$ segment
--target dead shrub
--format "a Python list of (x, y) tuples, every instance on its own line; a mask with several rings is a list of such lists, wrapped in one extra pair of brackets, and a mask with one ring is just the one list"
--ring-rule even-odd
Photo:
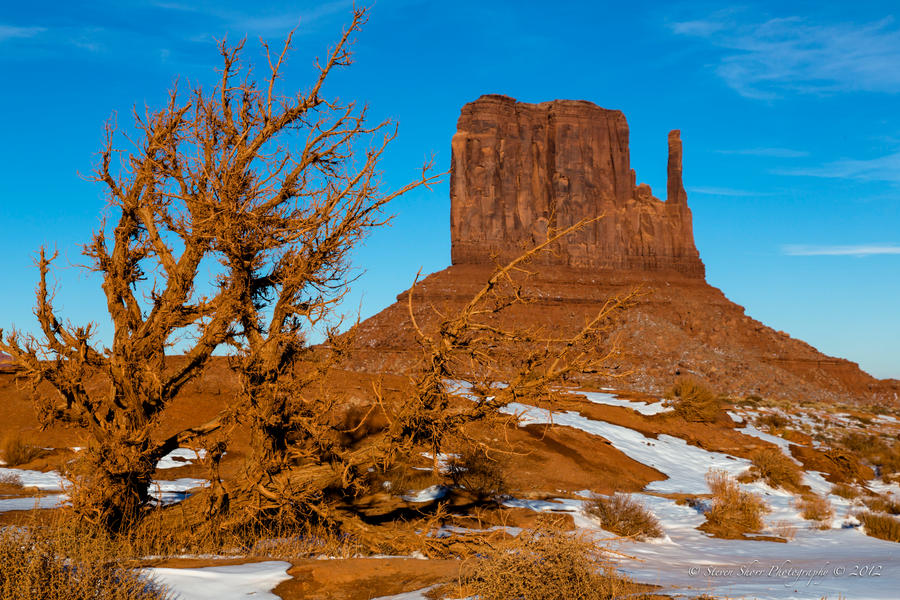
[(854, 486), (843, 483), (839, 483), (832, 486), (831, 493), (840, 497), (851, 500), (860, 496), (861, 494), (860, 490)]
[(596, 496), (584, 506), (587, 513), (596, 517), (600, 520), (604, 529), (625, 537), (630, 537), (640, 540), (661, 537), (664, 533), (657, 518), (646, 507), (643, 503), (629, 495), (616, 493), (612, 497)]
[(890, 498), (886, 498), (881, 496), (871, 496), (863, 499), (863, 502), (869, 510), (894, 515), (900, 515), (900, 503)]
[(19, 477), (13, 473), (0, 474), (0, 495), (5, 495), (18, 494), (23, 490), (23, 486)]
[(789, 521), (781, 520), (774, 525), (772, 530), (775, 535), (790, 541), (794, 539), (798, 529)]
[(675, 384), (666, 394), (667, 404), (673, 408), (675, 413), (687, 421), (711, 423), (716, 421), (721, 413), (721, 398), (701, 384), (690, 378), (681, 378)]
[(835, 514), (832, 506), (828, 499), (810, 494), (803, 497), (797, 501), (797, 506), (805, 520), (816, 521), (818, 529), (826, 529), (830, 528), (831, 520)]
[(447, 473), (454, 485), (464, 488), (481, 500), (494, 497), (505, 493), (506, 487), (502, 465), (497, 458), (487, 455), (486, 451), (478, 446), (464, 450), (447, 462)]
[(484, 553), (464, 563), (460, 581), (466, 596), (475, 596), (483, 600), (558, 600), (564, 598), (584, 600), (605, 600), (634, 594), (637, 588), (630, 580), (616, 573), (614, 565), (603, 556), (603, 548), (582, 536), (565, 532), (550, 524), (543, 524), (536, 529), (523, 531), (519, 536), (498, 543)]
[(751, 458), (752, 469), (772, 487), (780, 487), (792, 489), (798, 489), (802, 483), (802, 474), (797, 465), (781, 451), (775, 448), (764, 448), (754, 452)]
[(785, 417), (779, 413), (764, 413), (755, 418), (755, 425), (758, 427), (769, 430), (778, 430), (783, 429), (789, 425), (790, 421)]
[(31, 443), (20, 435), (14, 434), (7, 437), (3, 440), (2, 448), (3, 458), (8, 467), (14, 467), (28, 463), (37, 458), (43, 453), (42, 448)]
[(841, 446), (869, 464), (878, 468), (878, 474), (882, 476), (891, 475), (900, 471), (900, 446), (894, 441), (875, 434), (866, 434), (858, 432), (851, 432), (844, 435), (840, 440)]
[(873, 445), (877, 446), (881, 443), (878, 436), (865, 434), (857, 432), (849, 432), (843, 436), (840, 440), (841, 445), (853, 452), (864, 455), (872, 449)]
[(27, 530), (16, 528), (0, 529), (0, 598), (7, 600), (165, 600), (172, 597), (159, 587), (133, 570), (125, 568), (98, 556), (89, 543), (82, 544), (73, 552), (63, 552), (55, 539), (43, 536), (41, 530)]
[(846, 449), (836, 448), (831, 448), (825, 451), (825, 456), (832, 466), (831, 473), (846, 481), (864, 481), (873, 477), (873, 472), (861, 462), (859, 456), (855, 453)]
[(316, 556), (348, 556), (360, 554), (364, 550), (353, 536), (341, 534), (326, 526), (312, 524), (278, 523), (258, 520), (236, 523), (219, 514), (207, 514), (203, 509), (209, 500), (204, 491), (177, 505), (149, 510), (142, 519), (123, 531), (111, 533), (103, 526), (78, 517), (69, 506), (55, 510), (46, 515), (34, 514), (25, 522), (26, 527), (48, 541), (59, 555), (78, 561), (95, 562), (140, 563), (142, 558), (148, 556), (207, 555), (264, 557), (282, 560), (304, 559)]
[(882, 454), (877, 464), (879, 468), (879, 473), (883, 479), (887, 480), (900, 473), (900, 447), (896, 443)]
[(761, 516), (770, 510), (764, 501), (755, 494), (741, 490), (740, 485), (728, 472), (713, 469), (707, 473), (706, 480), (713, 494), (711, 506), (706, 515), (710, 530), (719, 535), (733, 535), (748, 532), (757, 532), (761, 530), (764, 524)]
[(900, 542), (900, 520), (892, 516), (865, 511), (856, 515), (863, 525), (865, 529), (866, 534), (872, 537), (894, 542)]

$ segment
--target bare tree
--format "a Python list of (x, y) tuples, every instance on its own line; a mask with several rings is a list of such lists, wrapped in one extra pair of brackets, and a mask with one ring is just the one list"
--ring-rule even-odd
[[(330, 72), (351, 64), (352, 37), (366, 21), (366, 9), (354, 9), (352, 21), (318, 68), (318, 76), (309, 89), (290, 96), (280, 95), (279, 82), (292, 37), (276, 55), (263, 45), (269, 59), (267, 80), (259, 88), (239, 59), (245, 43), (219, 46), (224, 64), (219, 82), (209, 93), (198, 87), (183, 96), (174, 88), (164, 109), (135, 118), (140, 137), (137, 148), (116, 164), (115, 128), (109, 124), (94, 179), (106, 187), (117, 222), (109, 231), (103, 225), (84, 249), (90, 269), (100, 274), (114, 333), (110, 348), (100, 348), (94, 339), (96, 325), (74, 326), (58, 317), (47, 281), (53, 257), (40, 251), (36, 314), (40, 325), (40, 337), (15, 331), (0, 337), (0, 345), (37, 385), (47, 383), (57, 392), (53, 399), (35, 395), (44, 423), (67, 422), (86, 425), (90, 437), (74, 482), (72, 505), (80, 515), (115, 530), (133, 521), (149, 501), (150, 482), (158, 459), (185, 441), (220, 427), (229, 416), (249, 423), (252, 433), (251, 488), (272, 497), (267, 485), (286, 459), (288, 437), (318, 405), (296, 412), (298, 394), (317, 377), (288, 378), (306, 352), (310, 329), (327, 318), (346, 289), (349, 252), (369, 230), (384, 223), (383, 206), (401, 193), (436, 180), (424, 166), (420, 178), (389, 194), (379, 189), (379, 159), (397, 131), (386, 122), (369, 127), (364, 106), (325, 99), (321, 91)], [(235, 348), (242, 388), (236, 408), (206, 424), (162, 438), (155, 435), (161, 413), (203, 369), (214, 351), (225, 343)], [(177, 342), (184, 358), (167, 360)], [(213, 282), (200, 275), (207, 267), (215, 271)], [(312, 450), (327, 457), (327, 441)], [(106, 383), (91, 383), (98, 374)]]

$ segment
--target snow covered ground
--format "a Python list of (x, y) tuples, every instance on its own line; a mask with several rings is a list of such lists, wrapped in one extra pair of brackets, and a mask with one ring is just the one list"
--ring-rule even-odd
[(206, 455), (206, 451), (202, 449), (196, 451), (188, 448), (177, 448), (161, 459), (156, 466), (157, 469), (167, 469), (180, 467), (190, 465), (196, 460), (202, 460)]
[[(639, 581), (662, 585), (668, 593), (698, 595), (705, 592), (721, 596), (767, 599), (836, 598), (896, 600), (900, 586), (900, 545), (866, 536), (851, 515), (852, 502), (829, 493), (831, 486), (819, 473), (806, 473), (803, 481), (819, 495), (827, 495), (836, 512), (831, 528), (824, 531), (810, 528), (810, 522), (803, 520), (791, 494), (756, 481), (741, 487), (760, 495), (772, 510), (765, 519), (770, 525), (793, 528), (796, 536), (787, 543), (753, 540), (728, 540), (713, 538), (696, 529), (706, 518), (696, 509), (650, 493), (636, 494), (658, 518), (666, 533), (666, 538), (644, 542), (623, 541), (617, 549), (632, 557), (622, 560), (621, 569)], [(735, 476), (749, 468), (749, 461), (689, 445), (683, 440), (662, 434), (655, 440), (631, 429), (586, 418), (575, 412), (554, 413), (519, 403), (508, 407), (508, 412), (520, 415), (522, 425), (548, 423), (576, 428), (606, 438), (623, 453), (666, 474), (669, 479), (648, 484), (645, 492), (708, 494), (705, 474), (709, 468), (722, 469)], [(579, 528), (610, 538), (591, 517), (583, 513), (583, 500), (561, 498), (553, 501), (513, 500), (506, 501), (506, 506), (522, 506), (533, 510), (570, 512)], [(767, 440), (770, 436), (748, 425), (742, 432)], [(870, 487), (893, 491), (892, 487), (874, 481)], [(780, 440), (779, 446), (786, 448), (787, 441)]]
[(402, 495), (402, 499), (408, 502), (421, 503), (429, 502), (443, 498), (447, 494), (449, 490), (446, 486), (440, 485), (433, 485), (420, 491), (412, 491), (408, 494)]
[[(700, 509), (680, 504), (664, 495), (710, 493), (705, 476), (710, 469), (720, 469), (736, 477), (750, 468), (749, 460), (692, 446), (680, 438), (664, 434), (653, 438), (623, 426), (587, 418), (575, 411), (555, 412), (524, 404), (510, 404), (504, 411), (519, 416), (521, 425), (548, 423), (578, 429), (604, 438), (631, 459), (658, 469), (667, 479), (650, 483), (637, 497), (656, 515), (665, 531), (664, 538), (642, 542), (623, 540), (613, 542), (614, 549), (624, 554), (619, 569), (641, 582), (661, 585), (666, 593), (691, 597), (706, 593), (719, 597), (781, 600), (807, 598), (894, 600), (900, 596), (900, 545), (866, 536), (852, 513), (860, 507), (852, 501), (830, 494), (831, 486), (819, 472), (804, 473), (804, 481), (816, 494), (828, 498), (836, 513), (826, 530), (812, 529), (795, 505), (796, 496), (758, 481), (741, 486), (761, 497), (769, 507), (764, 534), (776, 535), (791, 531), (794, 536), (786, 543), (762, 540), (727, 540), (714, 538), (696, 529), (706, 520)], [(277, 599), (271, 590), (287, 578), (288, 562), (272, 561), (258, 563), (188, 569), (150, 568), (143, 570), (185, 600)], [(576, 527), (604, 539), (615, 537), (584, 511), (585, 499), (592, 494), (587, 489), (577, 498), (559, 498), (548, 500), (506, 499), (504, 506), (572, 514)], [(0, 475), (16, 475), (24, 486), (50, 492), (63, 490), (67, 482), (59, 473), (0, 468)], [(208, 484), (203, 479), (186, 479), (155, 481), (152, 492), (163, 503), (184, 500), (189, 489)], [(582, 392), (593, 403), (626, 407), (648, 416), (671, 410), (661, 402), (649, 403), (622, 400), (608, 393)], [(66, 501), (66, 495), (59, 493), (36, 498), (0, 498), (0, 511), (55, 507)], [(789, 456), (792, 443), (762, 431), (745, 418), (740, 433), (773, 443)], [(189, 449), (179, 449), (160, 461), (159, 469), (179, 467), (204, 457)], [(448, 489), (438, 485), (402, 496), (409, 502), (427, 502), (443, 497)], [(873, 481), (867, 485), (871, 490), (900, 498), (900, 485)], [(378, 600), (423, 600), (430, 587)], [(447, 525), (437, 535), (455, 533), (459, 529)], [(467, 393), (465, 382), (456, 382), (459, 393)], [(441, 455), (438, 462), (443, 467), (449, 457)], [(737, 413), (730, 413), (737, 423), (742, 420)]]
[(590, 401), (597, 404), (602, 404), (614, 406), (619, 406), (631, 409), (645, 415), (652, 415), (672, 411), (672, 407), (667, 407), (663, 401), (652, 403), (639, 402), (620, 399), (613, 394), (593, 392), (578, 391), (574, 393), (585, 396)]
[(21, 485), (26, 488), (30, 487), (42, 490), (57, 491), (62, 490), (64, 485), (67, 481), (58, 472), (54, 471), (45, 472), (12, 468), (0, 467), (0, 478), (16, 478)]

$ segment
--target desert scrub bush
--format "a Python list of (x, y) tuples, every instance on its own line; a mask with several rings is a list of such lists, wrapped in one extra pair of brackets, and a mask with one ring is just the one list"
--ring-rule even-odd
[(863, 499), (863, 502), (870, 511), (885, 513), (893, 515), (900, 515), (900, 503), (890, 498), (886, 498), (881, 496), (871, 496)]
[(16, 528), (0, 529), (0, 598), (7, 600), (165, 600), (171, 598), (164, 590), (133, 570), (124, 568), (97, 556), (89, 544), (81, 545), (76, 552), (63, 553), (54, 539), (42, 535), (40, 530), (32, 531)]
[(638, 588), (630, 580), (616, 573), (614, 565), (603, 556), (603, 549), (594, 542), (580, 535), (566, 532), (551, 524), (542, 524), (536, 529), (523, 531), (519, 536), (499, 542), (491, 549), (464, 562), (460, 579), (465, 595), (478, 597), (482, 600), (555, 600), (563, 599), (600, 600), (632, 596)]
[(841, 437), (839, 443), (844, 448), (871, 465), (877, 467), (879, 475), (883, 476), (900, 472), (900, 448), (895, 440), (874, 434), (867, 434), (856, 432), (850, 432)]
[(839, 483), (832, 486), (831, 493), (840, 497), (851, 500), (860, 496), (861, 494), (860, 490), (856, 487), (845, 483)]
[(807, 520), (816, 522), (815, 528), (823, 529), (830, 529), (831, 521), (834, 515), (833, 507), (828, 499), (812, 494), (801, 497), (797, 502), (797, 507), (801, 512), (802, 517)]
[(43, 451), (40, 447), (35, 445), (18, 435), (14, 434), (4, 438), (2, 445), (2, 451), (3, 459), (7, 466), (12, 467), (28, 463), (37, 458), (41, 455)]
[(802, 473), (795, 463), (777, 448), (764, 448), (754, 452), (751, 458), (751, 470), (773, 487), (780, 487), (794, 489), (799, 488), (802, 483)]
[(4, 473), (0, 475), (0, 494), (12, 494), (20, 492), (23, 487), (20, 478), (14, 473)]
[(740, 486), (736, 480), (725, 471), (712, 469), (706, 473), (706, 481), (713, 495), (710, 509), (706, 514), (707, 522), (713, 531), (720, 534), (737, 534), (747, 532), (758, 532), (763, 526), (762, 515), (769, 511), (764, 501), (755, 494), (741, 490)]
[(900, 520), (892, 516), (865, 511), (857, 514), (856, 516), (864, 526), (867, 535), (881, 539), (894, 542), (900, 542)]
[(604, 529), (625, 537), (632, 537), (638, 540), (661, 537), (664, 533), (657, 518), (646, 507), (643, 503), (629, 495), (616, 493), (612, 497), (596, 496), (586, 503), (585, 508), (587, 513), (598, 518), (601, 522)]
[(874, 449), (880, 447), (883, 443), (878, 436), (874, 435), (865, 434), (857, 432), (849, 432), (840, 438), (840, 444), (847, 449), (863, 456), (867, 455)]
[(722, 401), (720, 397), (701, 384), (690, 378), (681, 378), (675, 384), (666, 394), (667, 404), (673, 408), (675, 413), (687, 421), (712, 423), (716, 421), (720, 414)]
[(796, 536), (797, 531), (797, 527), (793, 525), (790, 521), (784, 520), (779, 520), (772, 528), (773, 534), (789, 541), (793, 540)]
[(779, 430), (785, 428), (790, 424), (790, 420), (779, 413), (771, 412), (767, 412), (756, 417), (755, 422), (756, 426), (769, 430)]
[(481, 500), (504, 494), (506, 487), (502, 465), (498, 458), (490, 456), (481, 447), (472, 447), (463, 450), (448, 461), (446, 471), (453, 485), (464, 488)]

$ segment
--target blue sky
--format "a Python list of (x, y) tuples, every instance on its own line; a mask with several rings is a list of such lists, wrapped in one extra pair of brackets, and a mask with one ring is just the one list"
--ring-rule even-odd
[[(559, 98), (583, 99), (624, 111), (630, 125), (632, 162), (639, 178), (664, 197), (667, 131), (680, 127), (685, 150), (684, 178), (694, 216), (696, 242), (713, 284), (763, 322), (810, 343), (829, 354), (849, 358), (877, 377), (900, 377), (900, 111), (900, 9), (895, 2), (822, 3), (786, 1), (736, 4), (681, 2), (429, 2), (379, 0), (355, 48), (356, 63), (330, 81), (329, 94), (368, 102), (373, 119), (390, 118), (399, 122), (399, 136), (383, 163), (386, 185), (401, 185), (433, 154), (441, 171), (449, 168), (449, 146), (461, 105), (486, 93), (503, 93), (531, 103)], [(63, 259), (56, 273), (59, 305), (73, 322), (103, 319), (103, 302), (96, 279), (78, 269), (80, 246), (97, 226), (106, 203), (100, 187), (85, 180), (95, 162), (105, 120), (113, 113), (126, 125), (133, 105), (160, 106), (174, 79), (212, 85), (218, 65), (214, 39), (248, 37), (249, 58), (258, 59), (258, 37), (277, 42), (299, 24), (285, 86), (306, 87), (314, 57), (338, 36), (352, 2), (116, 2), (101, 0), (77, 6), (70, 2), (5, 3), (0, 12), (1, 112), (5, 116), (0, 141), (0, 251), (3, 257), (0, 325), (33, 329), (34, 253), (42, 243), (57, 247)], [(354, 256), (363, 273), (345, 307), (368, 317), (389, 304), (412, 280), (419, 267), (429, 273), (449, 265), (449, 196), (446, 182), (397, 200), (393, 225), (375, 233)]]

